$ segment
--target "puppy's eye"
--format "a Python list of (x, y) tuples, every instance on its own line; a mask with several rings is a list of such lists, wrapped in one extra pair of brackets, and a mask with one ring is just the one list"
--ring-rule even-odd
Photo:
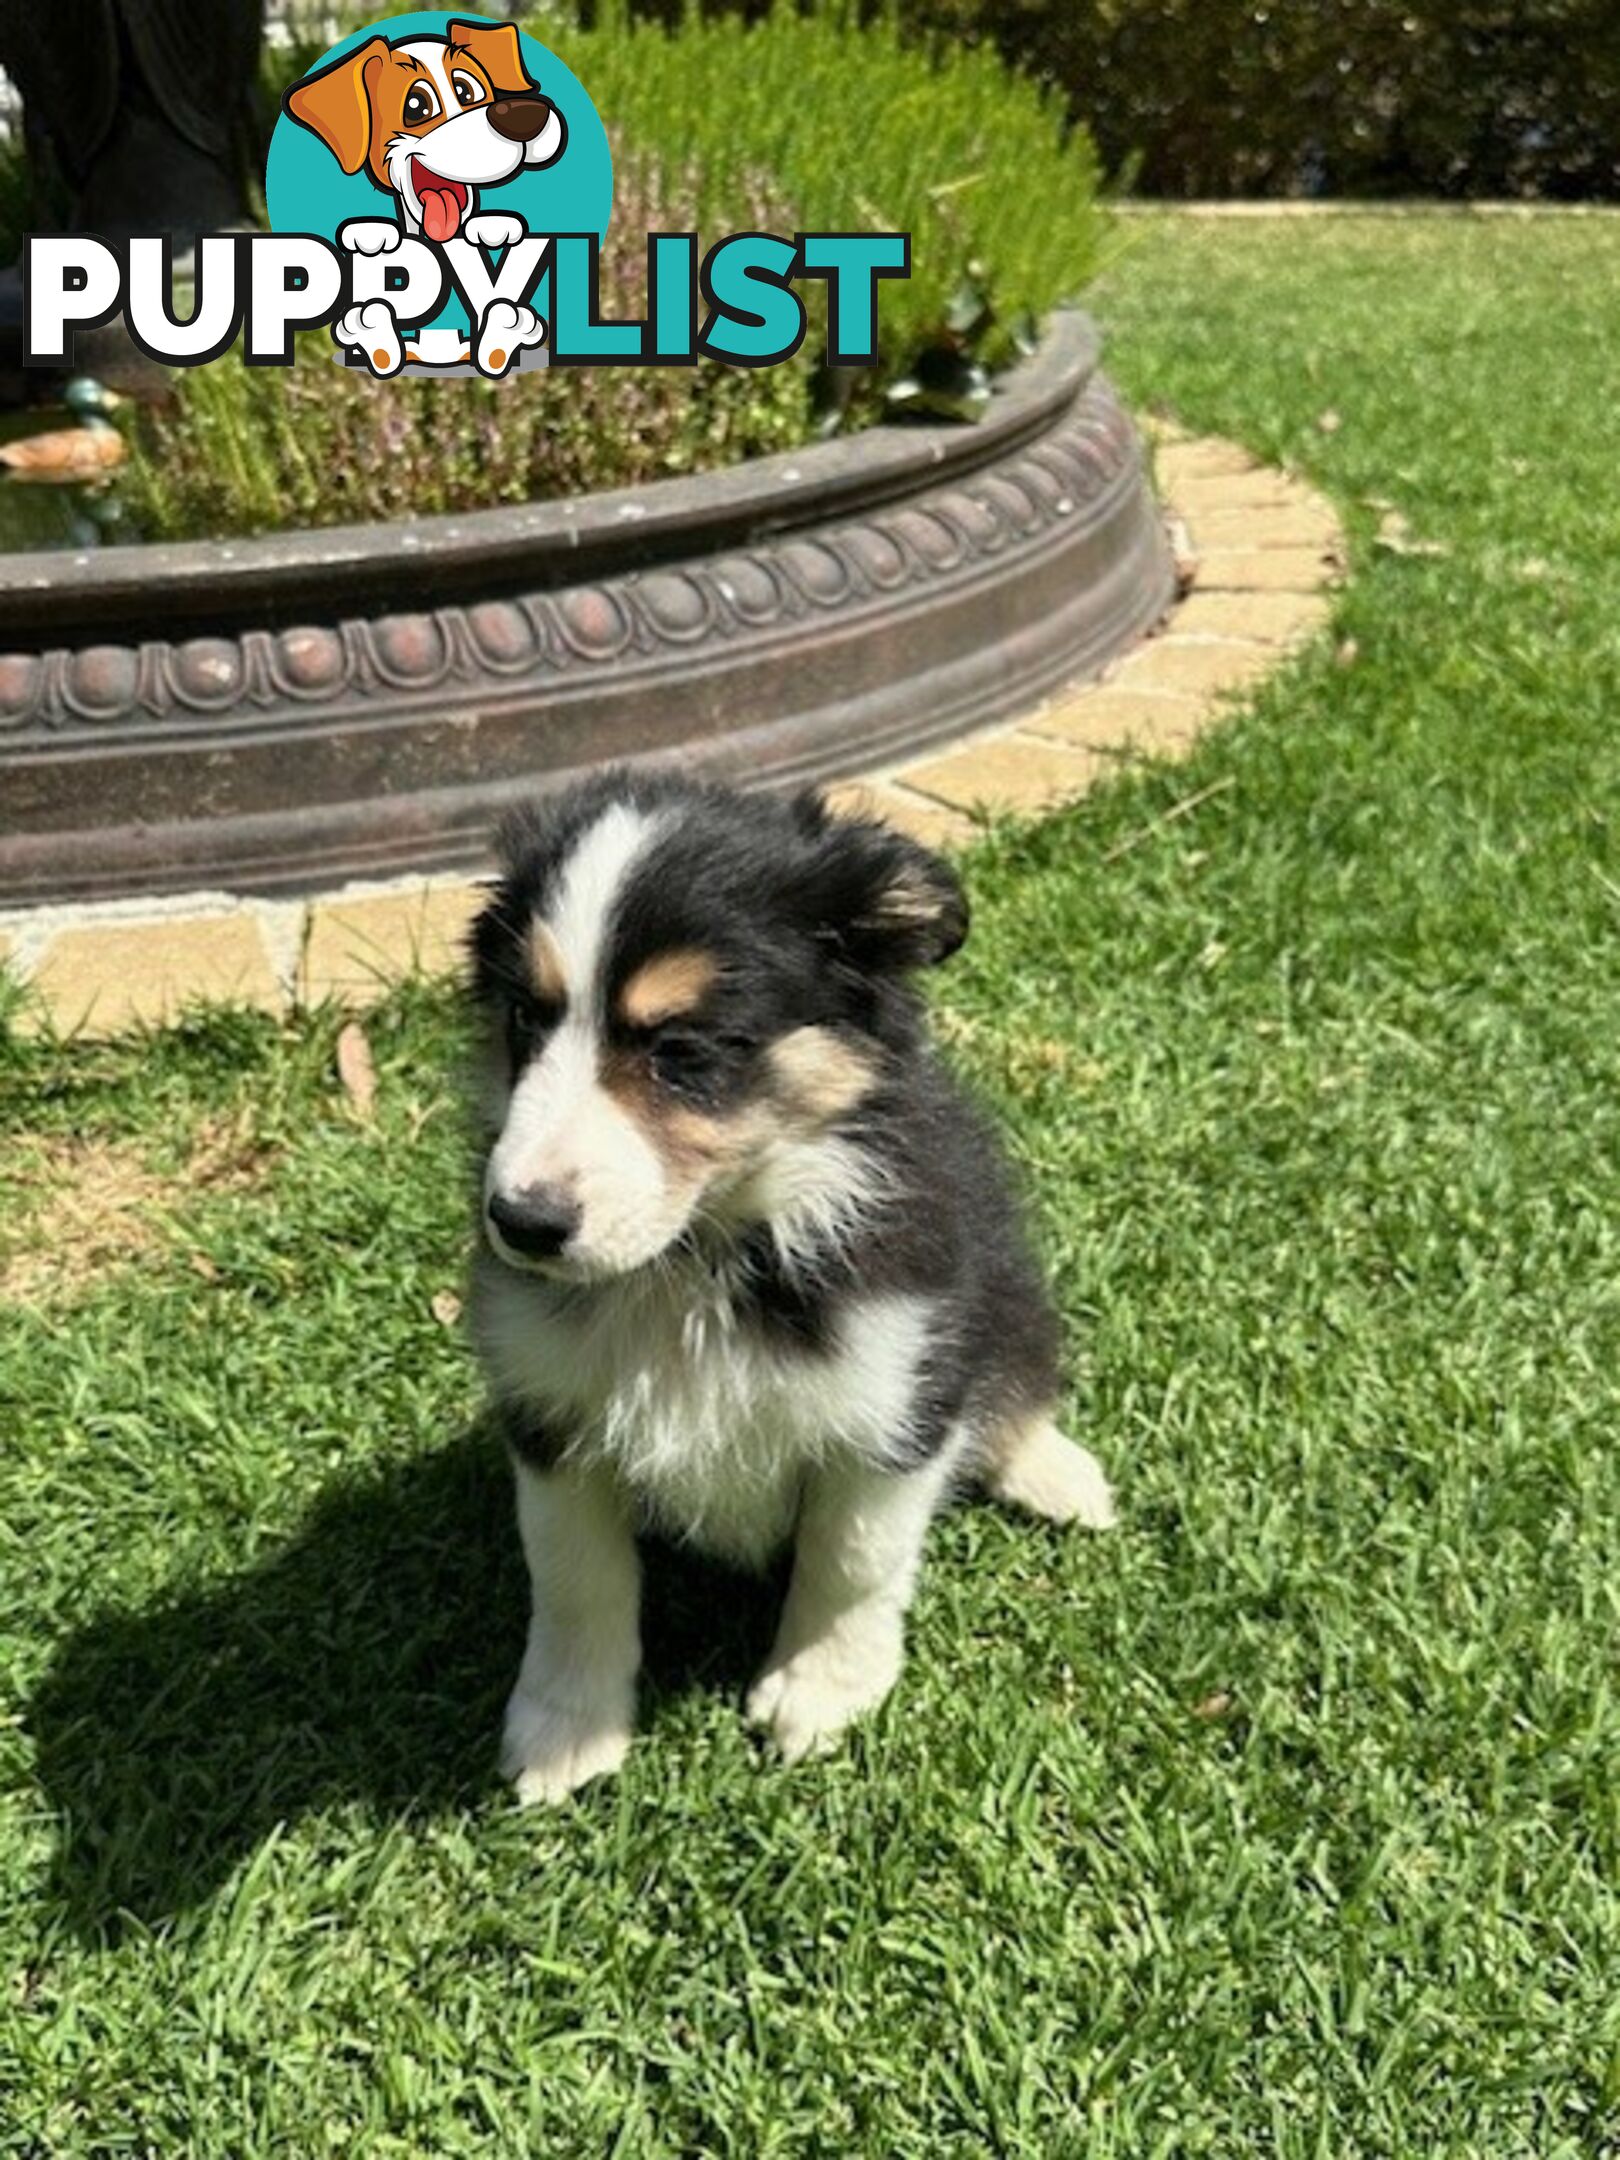
[(731, 1091), (741, 1080), (759, 1045), (754, 1037), (739, 1031), (697, 1031), (688, 1026), (668, 1025), (653, 1031), (647, 1053), (652, 1075), (659, 1084), (676, 1094), (713, 1100)]
[(484, 101), (484, 87), (464, 71), (455, 71), (451, 77), (451, 84), (460, 105), (466, 108)]
[(555, 1023), (555, 1015), (532, 999), (517, 997), (507, 1006), (506, 1025), (507, 1044), (514, 1071), (518, 1070), (531, 1056), (541, 1040)]
[(415, 126), (438, 116), (440, 109), (438, 100), (431, 86), (423, 81), (418, 81), (411, 87), (404, 100), (403, 117), (407, 126)]
[(649, 1053), (651, 1068), (659, 1083), (675, 1092), (687, 1093), (700, 1092), (717, 1077), (718, 1061), (716, 1046), (709, 1040), (692, 1032), (664, 1029), (653, 1038)]

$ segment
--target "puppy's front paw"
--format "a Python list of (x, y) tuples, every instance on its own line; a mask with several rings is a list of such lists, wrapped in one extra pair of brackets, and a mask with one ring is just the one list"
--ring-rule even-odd
[(490, 303), (479, 327), (475, 363), (484, 375), (494, 377), (504, 375), (518, 360), (523, 349), (543, 344), (546, 337), (546, 322), (528, 305), (497, 298)]
[(400, 227), (390, 221), (371, 219), (350, 219), (339, 227), (337, 238), (340, 245), (353, 254), (376, 255), (393, 252), (400, 247), (403, 236)]
[(521, 216), (504, 212), (479, 212), (464, 222), (463, 235), (481, 248), (491, 249), (512, 246), (526, 235), (527, 227)]
[(396, 320), (392, 310), (384, 300), (374, 300), (349, 307), (333, 325), (333, 336), (340, 345), (360, 352), (371, 372), (381, 379), (399, 372), (404, 357)]
[(507, 1705), (500, 1760), (502, 1773), (515, 1784), (519, 1804), (558, 1803), (590, 1779), (618, 1771), (624, 1761), (632, 1739), (631, 1702), (622, 1690), (608, 1690), (593, 1694), (565, 1693), (557, 1688), (531, 1692), (519, 1686)]
[(774, 1656), (752, 1688), (746, 1706), (750, 1721), (767, 1729), (788, 1764), (830, 1748), (851, 1721), (880, 1704), (892, 1690), (901, 1666), (901, 1644), (897, 1630), (892, 1637), (865, 1637), (858, 1651), (824, 1642), (813, 1644), (778, 1663)]

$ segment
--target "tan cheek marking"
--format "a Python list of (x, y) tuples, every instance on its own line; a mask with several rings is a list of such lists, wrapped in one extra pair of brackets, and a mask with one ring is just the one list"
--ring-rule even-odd
[(619, 998), (620, 1013), (627, 1024), (638, 1027), (652, 1026), (698, 1008), (719, 975), (715, 956), (696, 948), (682, 948), (663, 953), (644, 963), (625, 983)]
[(676, 1108), (660, 1120), (670, 1160), (678, 1166), (708, 1175), (747, 1164), (767, 1134), (767, 1126), (755, 1108), (724, 1117), (711, 1115), (685, 1108)]
[(714, 1115), (668, 1099), (652, 1080), (644, 1053), (623, 1049), (608, 1052), (600, 1067), (601, 1085), (627, 1117), (635, 1123), (662, 1160), (672, 1185), (686, 1191), (722, 1172), (748, 1162), (769, 1131), (769, 1116), (756, 1105), (728, 1115)]
[(553, 933), (545, 923), (537, 921), (531, 925), (528, 944), (528, 960), (531, 979), (536, 996), (544, 1005), (561, 1005), (566, 999), (566, 983), (561, 950)]
[(816, 1123), (827, 1122), (850, 1109), (869, 1092), (877, 1076), (869, 1058), (825, 1028), (812, 1026), (801, 1028), (779, 1040), (770, 1050), (770, 1063), (777, 1086), (793, 1110)]

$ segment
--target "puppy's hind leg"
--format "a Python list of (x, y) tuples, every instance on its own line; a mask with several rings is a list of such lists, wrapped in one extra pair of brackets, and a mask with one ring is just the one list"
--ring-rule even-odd
[(1096, 1457), (1063, 1434), (1050, 1419), (1039, 1415), (1009, 1420), (989, 1441), (983, 1472), (985, 1485), (993, 1497), (1051, 1521), (1099, 1530), (1114, 1528), (1117, 1518), (1109, 1481)]

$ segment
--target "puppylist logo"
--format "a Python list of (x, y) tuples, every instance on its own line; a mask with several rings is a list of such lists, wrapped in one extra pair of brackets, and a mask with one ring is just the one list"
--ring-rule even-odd
[(73, 332), (123, 316), (132, 341), (164, 366), (200, 366), (218, 358), (240, 337), (247, 365), (291, 366), (296, 332), (327, 325), (339, 359), (374, 376), (476, 374), (495, 380), (525, 366), (692, 365), (700, 356), (747, 368), (787, 361), (804, 341), (807, 314), (796, 285), (809, 278), (827, 282), (827, 363), (843, 367), (876, 362), (879, 282), (910, 274), (910, 236), (898, 233), (738, 233), (709, 241), (692, 232), (648, 234), (646, 319), (604, 322), (598, 315), (598, 253), (612, 213), (613, 173), (606, 132), (586, 90), (556, 54), (511, 23), (433, 11), (394, 17), (344, 38), (287, 91), (270, 145), (265, 185), (271, 232), (205, 235), (197, 244), (191, 314), (175, 317), (171, 242), (161, 234), (114, 245), (91, 235), (29, 238), (23, 247), (27, 359), (35, 365), (71, 365)]

